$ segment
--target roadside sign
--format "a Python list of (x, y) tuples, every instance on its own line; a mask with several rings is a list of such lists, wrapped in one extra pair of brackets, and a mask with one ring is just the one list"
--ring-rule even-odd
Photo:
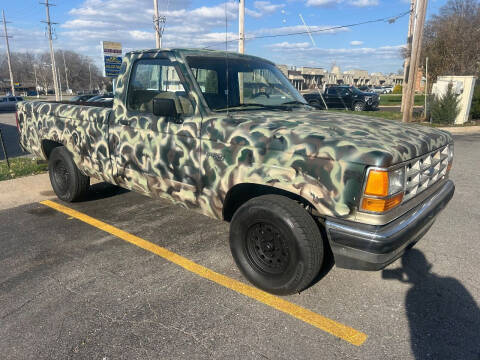
[(121, 43), (115, 42), (105, 41), (100, 42), (102, 46), (103, 68), (103, 75), (106, 77), (110, 77), (114, 78), (117, 77), (120, 71), (122, 60), (122, 48)]

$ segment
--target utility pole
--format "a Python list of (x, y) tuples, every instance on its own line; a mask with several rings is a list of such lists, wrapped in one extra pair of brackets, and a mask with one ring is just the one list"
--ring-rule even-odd
[(59, 89), (58, 80), (56, 72), (57, 68), (56, 68), (54, 52), (52, 40), (52, 32), (51, 25), (57, 23), (52, 23), (50, 20), (49, 6), (56, 6), (53, 4), (49, 4), (49, 0), (45, 0), (45, 2), (40, 4), (44, 4), (46, 8), (46, 21), (41, 21), (47, 24), (50, 52), (52, 72), (52, 75), (54, 83), (54, 88), (56, 101), (59, 101)]
[(153, 19), (155, 31), (156, 39), (156, 48), (162, 48), (162, 38), (166, 21), (166, 17), (164, 16), (159, 16), (158, 4), (158, 0), (154, 0), (154, 19)]
[(15, 95), (15, 90), (13, 76), (11, 65), (11, 59), (10, 54), (9, 43), (8, 38), (11, 36), (8, 36), (8, 35), (5, 17), (4, 10), (2, 10), (3, 23), (4, 27), (4, 35), (6, 43), (7, 60), (8, 64), (9, 74), (10, 78), (11, 92), (14, 97)]
[(413, 31), (415, 23), (415, 19), (417, 8), (417, 0), (411, 0), (410, 13), (408, 31), (406, 50), (407, 56), (404, 63), (404, 74), (402, 90), (401, 112), (404, 112), (404, 102), (407, 84), (408, 82), (408, 77), (410, 66), (410, 62), (412, 50)]
[(159, 17), (158, 4), (158, 0), (154, 0), (154, 23), (156, 39), (156, 48), (161, 48), (161, 37), (159, 23)]
[(239, 0), (239, 45), (238, 51), (240, 54), (244, 54), (245, 46), (245, 0)]
[(68, 72), (65, 59), (65, 53), (63, 50), (62, 53), (64, 66), (65, 78), (67, 90), (67, 94), (69, 94), (68, 90), (71, 88), (69, 88), (68, 79)]
[(412, 121), (415, 90), (415, 85), (416, 73), (419, 66), (425, 20), (428, 0), (418, 0), (419, 3), (418, 8), (418, 13), (416, 18), (414, 30), (413, 34), (412, 51), (410, 65), (410, 69), (408, 75), (408, 83), (406, 87), (405, 99), (403, 117), (403, 122), (408, 122)]

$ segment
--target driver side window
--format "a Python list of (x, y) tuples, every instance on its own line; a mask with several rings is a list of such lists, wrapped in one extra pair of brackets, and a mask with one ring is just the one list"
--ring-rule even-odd
[(130, 80), (127, 98), (127, 108), (133, 111), (151, 114), (153, 113), (153, 98), (159, 98), (170, 99), (174, 100), (177, 112), (186, 116), (193, 115), (194, 111), (193, 105), (186, 93), (182, 82), (174, 65), (168, 59), (142, 59), (135, 63)]

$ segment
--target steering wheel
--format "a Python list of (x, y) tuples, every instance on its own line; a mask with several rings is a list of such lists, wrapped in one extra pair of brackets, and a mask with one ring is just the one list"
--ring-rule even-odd
[(270, 98), (270, 96), (267, 92), (263, 90), (264, 91), (260, 91), (252, 95), (252, 98), (255, 98), (261, 96), (267, 96), (265, 97)]

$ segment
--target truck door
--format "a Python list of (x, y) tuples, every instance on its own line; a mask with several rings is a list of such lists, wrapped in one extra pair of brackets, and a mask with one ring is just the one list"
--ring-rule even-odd
[(337, 91), (335, 87), (328, 87), (326, 91), (324, 96), (327, 104), (329, 108), (336, 108), (340, 107), (341, 103), (338, 97)]
[[(190, 95), (185, 81), (178, 65), (172, 58), (161, 58), (144, 56), (132, 63), (129, 79), (125, 86), (122, 111), (118, 111), (118, 106), (110, 132), (110, 140), (115, 166), (116, 180), (119, 185), (155, 197), (166, 197), (175, 202), (184, 203), (190, 207), (195, 207), (197, 192), (201, 188), (200, 165), (200, 147), (199, 130), (201, 123), (201, 118), (194, 100)], [(172, 99), (180, 116), (176, 119), (154, 116), (153, 111), (153, 98)]]
[(340, 101), (339, 107), (346, 109), (344, 108), (351, 109), (352, 107), (352, 94), (348, 88), (343, 87), (341, 88), (337, 88), (337, 92), (339, 97), (339, 101)]

